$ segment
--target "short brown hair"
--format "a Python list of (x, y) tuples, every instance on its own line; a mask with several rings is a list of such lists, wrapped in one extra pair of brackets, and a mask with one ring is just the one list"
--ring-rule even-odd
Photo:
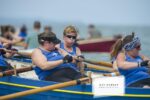
[(34, 24), (34, 28), (39, 29), (41, 28), (41, 23), (39, 21), (35, 21)]

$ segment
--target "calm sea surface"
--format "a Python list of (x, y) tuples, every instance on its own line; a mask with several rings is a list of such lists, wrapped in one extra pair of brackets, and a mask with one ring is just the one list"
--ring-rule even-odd
[[(125, 26), (99, 26), (100, 27), (98, 27), (100, 31), (101, 29), (101, 34), (102, 32), (104, 36), (113, 36), (115, 34), (121, 34), (125, 36), (126, 35), (130, 34), (131, 32), (135, 32), (137, 36), (139, 36), (141, 40), (142, 48), (142, 50), (140, 52), (145, 55), (149, 57), (150, 57), (150, 27), (141, 27)], [(109, 61), (110, 59), (110, 55), (105, 53), (91, 53), (89, 54), (85, 53), (86, 57), (91, 59), (98, 60)]]

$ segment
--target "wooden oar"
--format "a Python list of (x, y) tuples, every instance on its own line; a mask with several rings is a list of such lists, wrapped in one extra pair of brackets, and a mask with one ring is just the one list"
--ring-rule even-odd
[(111, 63), (106, 62), (102, 61), (97, 62), (95, 61), (85, 59), (82, 61), (90, 64), (98, 65), (103, 66), (105, 66), (111, 68), (113, 68)]
[(109, 77), (114, 76), (119, 76), (121, 74), (119, 72), (115, 72), (113, 73), (103, 73), (103, 76), (111, 76)]
[[(104, 66), (112, 68), (112, 64), (107, 62), (100, 61), (98, 62), (90, 60), (84, 59), (80, 57), (73, 56), (73, 58), (79, 61), (88, 63), (98, 65)], [(58, 47), (55, 47), (62, 52), (66, 52), (64, 53), (68, 54), (66, 51)]]
[(87, 63), (96, 65), (105, 66), (111, 68), (113, 68), (113, 65), (110, 63), (102, 61), (99, 61), (99, 62), (86, 59), (82, 57), (78, 56), (74, 56), (72, 57), (78, 61), (84, 62)]
[(118, 72), (106, 73), (100, 73), (88, 71), (88, 72), (85, 74), (89, 76), (89, 73), (92, 78), (93, 74), (95, 76), (99, 76), (97, 77), (104, 76), (112, 77), (115, 76), (119, 76), (121, 74)]
[(14, 53), (19, 55), (24, 56), (31, 58), (32, 52), (26, 52), (13, 50), (9, 50), (2, 48), (0, 48), (0, 52), (2, 50), (9, 53)]
[(31, 66), (29, 67), (21, 68), (9, 70), (1, 72), (0, 73), (0, 77), (14, 75), (14, 74), (16, 73), (14, 72), (19, 73), (25, 72), (33, 70), (33, 67)]
[(102, 71), (115, 72), (116, 72), (116, 70), (112, 68), (107, 68), (102, 66), (89, 64), (86, 64), (86, 67), (90, 69), (98, 70)]
[(62, 88), (75, 85), (87, 82), (88, 80), (89, 82), (89, 78), (81, 78), (81, 79), (70, 81), (62, 83), (60, 83), (52, 85), (39, 88), (29, 90), (21, 92), (15, 93), (8, 95), (2, 96), (1, 95), (0, 100), (6, 100), (20, 97), (33, 94), (46, 91), (56, 89)]

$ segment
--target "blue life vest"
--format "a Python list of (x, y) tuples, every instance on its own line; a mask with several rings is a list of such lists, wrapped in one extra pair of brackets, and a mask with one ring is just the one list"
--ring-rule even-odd
[(60, 43), (60, 48), (61, 48), (67, 52), (71, 55), (76, 55), (76, 46), (74, 44), (72, 47), (72, 52), (69, 52), (65, 49), (64, 44), (65, 43)]
[[(126, 82), (126, 86), (128, 86), (133, 83), (143, 79), (150, 78), (150, 76), (147, 71), (148, 71), (148, 67), (147, 69), (146, 66), (140, 66), (142, 67), (138, 67), (130, 69), (123, 69), (119, 67), (119, 72), (123, 75), (125, 76)], [(143, 61), (141, 57), (139, 56), (138, 56), (134, 59), (129, 56), (126, 54), (126, 59), (125, 60), (129, 62), (136, 62)]]
[[(7, 69), (8, 65), (8, 64), (5, 59), (1, 53), (0, 51), (0, 66), (3, 71)], [(4, 45), (0, 44), (0, 48), (3, 48), (3, 46)]]
[[(78, 71), (76, 67), (75, 69), (74, 65), (73, 67), (71, 63), (64, 63), (66, 64), (61, 64), (54, 68), (49, 70), (43, 70), (39, 67), (37, 65), (34, 69), (40, 80), (44, 80), (46, 77), (50, 75), (54, 72), (58, 70), (62, 70), (60, 69), (65, 68), (67, 67), (72, 68), (77, 71)], [(47, 61), (55, 61), (63, 59), (63, 56), (56, 50), (50, 52), (40, 49), (42, 53), (47, 59)]]
[[(76, 54), (76, 46), (74, 44), (72, 47), (72, 52), (69, 52), (65, 49), (64, 44), (64, 43), (60, 43), (60, 48), (64, 50), (70, 54), (70, 55), (75, 56)], [(69, 63), (76, 68), (78, 68), (77, 65), (78, 64), (73, 63)]]

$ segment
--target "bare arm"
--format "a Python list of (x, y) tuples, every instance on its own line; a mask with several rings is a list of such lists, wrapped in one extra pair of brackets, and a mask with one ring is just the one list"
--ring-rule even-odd
[(45, 57), (39, 49), (35, 49), (33, 52), (31, 58), (32, 56), (32, 60), (34, 64), (38, 66), (43, 70), (49, 70), (54, 68), (59, 65), (63, 63), (63, 60), (51, 61), (47, 61), (46, 57)]
[(24, 52), (18, 51), (17, 53), (18, 55), (25, 56), (31, 58), (32, 52)]
[(0, 37), (0, 41), (4, 43), (10, 43), (10, 45), (12, 41), (9, 40), (2, 37)]
[(9, 40), (5, 38), (1, 37), (0, 36), (0, 41), (6, 44), (6, 45), (10, 44), (13, 45), (19, 41), (20, 40)]
[(138, 67), (138, 63), (134, 62), (131, 62), (125, 61), (125, 54), (123, 53), (119, 53), (116, 60), (117, 64), (117, 66), (123, 69), (129, 69)]
[(81, 51), (77, 46), (76, 49), (76, 53), (78, 55), (76, 56), (81, 55)]
[(60, 45), (59, 44), (54, 47), (57, 48), (60, 54), (64, 57), (67, 55), (68, 55), (72, 56), (73, 60), (72, 63), (76, 63), (76, 60), (77, 56), (73, 56), (68, 53), (68, 52), (61, 48), (60, 49)]

